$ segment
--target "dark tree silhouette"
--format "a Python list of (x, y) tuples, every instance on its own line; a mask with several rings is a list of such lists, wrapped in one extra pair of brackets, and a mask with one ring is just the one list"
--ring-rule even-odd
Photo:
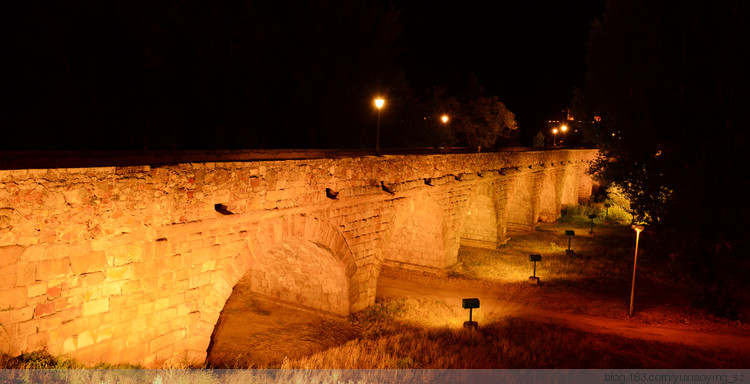
[(586, 87), (578, 91), (575, 103), (590, 119), (597, 114), (603, 120), (587, 127), (588, 134), (602, 150), (602, 158), (592, 169), (604, 179), (620, 185), (630, 198), (638, 220), (647, 222), (671, 241), (665, 251), (688, 268), (686, 276), (697, 278), (700, 297), (708, 305), (727, 311), (738, 305), (731, 293), (748, 289), (731, 277), (735, 271), (747, 271), (747, 233), (748, 205), (745, 193), (749, 188), (746, 167), (748, 160), (747, 144), (750, 104), (748, 75), (749, 61), (748, 2), (738, 1), (673, 3), (665, 1), (639, 0), (613, 0), (608, 3), (603, 19), (595, 23), (588, 43)]

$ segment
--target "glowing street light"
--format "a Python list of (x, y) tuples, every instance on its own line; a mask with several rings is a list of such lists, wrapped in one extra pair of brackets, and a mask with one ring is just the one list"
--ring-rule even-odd
[(445, 114), (441, 116), (441, 120), (443, 123), (447, 123), (449, 121), (449, 117)]
[(557, 127), (552, 130), (553, 134), (553, 147), (556, 147), (556, 135), (558, 131)]
[[(567, 125), (563, 125), (560, 127), (560, 131), (564, 134), (568, 129)], [(561, 145), (564, 140), (564, 135), (562, 140), (561, 138)]]
[(643, 232), (644, 226), (632, 225), (632, 227), (636, 232), (636, 239), (635, 250), (634, 263), (633, 276), (631, 288), (631, 296), (630, 301), (629, 316), (632, 316), (633, 310), (634, 288), (635, 279), (636, 271), (636, 267), (638, 251), (639, 235), (642, 230)]
[(377, 126), (376, 147), (376, 155), (380, 155), (379, 137), (380, 117), (380, 111), (384, 104), (384, 99), (379, 97), (374, 100), (375, 105), (377, 108)]

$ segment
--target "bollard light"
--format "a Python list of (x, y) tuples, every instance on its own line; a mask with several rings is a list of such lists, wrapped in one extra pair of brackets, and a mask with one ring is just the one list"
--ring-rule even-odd
[(571, 240), (574, 235), (575, 237), (575, 231), (571, 230), (566, 230), (565, 233), (565, 235), (569, 237), (568, 248), (566, 251), (566, 254), (568, 255), (572, 255), (575, 253), (574, 252), (571, 248)]
[(594, 229), (594, 220), (597, 216), (593, 214), (588, 215), (588, 217), (591, 221), (591, 229), (589, 233), (593, 236), (595, 234)]
[(462, 308), (470, 310), (470, 314), (469, 321), (463, 324), (464, 328), (471, 329), (475, 329), (478, 327), (478, 323), (472, 320), (472, 313), (473, 309), (480, 307), (480, 302), (478, 298), (467, 298), (462, 300)]
[(536, 263), (541, 261), (542, 260), (541, 255), (537, 254), (531, 254), (529, 257), (529, 261), (533, 262), (533, 274), (529, 279), (530, 282), (537, 284), (539, 283), (539, 278), (535, 276), (536, 267)]

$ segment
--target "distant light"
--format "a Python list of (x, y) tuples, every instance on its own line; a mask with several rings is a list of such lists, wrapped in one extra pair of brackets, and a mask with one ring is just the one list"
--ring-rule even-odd
[(555, 134), (558, 132), (557, 128), (555, 128), (551, 131)]
[(443, 123), (447, 123), (449, 119), (450, 118), (446, 115), (442, 115), (441, 119)]
[(561, 128), (560, 128), (562, 132), (566, 132), (568, 128), (566, 125), (562, 125)]
[(615, 137), (615, 133), (612, 133), (612, 137)]
[(383, 107), (384, 103), (385, 100), (381, 98), (378, 98), (374, 101), (377, 108), (380, 109)]

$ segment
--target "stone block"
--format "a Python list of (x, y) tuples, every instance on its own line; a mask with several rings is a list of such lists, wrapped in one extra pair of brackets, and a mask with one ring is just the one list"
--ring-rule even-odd
[(120, 295), (122, 286), (127, 282), (122, 280), (121, 281), (107, 282), (102, 284), (101, 289), (102, 287), (102, 293), (101, 291), (102, 296)]
[(103, 313), (109, 311), (109, 298), (103, 298), (89, 301), (83, 303), (83, 316), (89, 316), (94, 314)]
[(67, 337), (63, 343), (61, 352), (64, 354), (68, 354), (74, 352), (77, 348), (76, 340), (74, 337), (70, 336), (71, 337)]
[(0, 268), (0, 291), (12, 289), (16, 286), (18, 265), (19, 264), (15, 263)]
[(94, 344), (94, 337), (92, 332), (90, 331), (84, 331), (79, 334), (77, 338), (77, 347), (80, 348), (84, 348), (86, 347)]
[(48, 292), (47, 291), (47, 283), (45, 282), (41, 282), (43, 283), (33, 284), (28, 287), (28, 291), (27, 294), (29, 298), (36, 297), (43, 295)]
[(13, 264), (17, 263), (20, 257), (26, 248), (18, 245), (11, 245), (9, 246), (4, 246), (0, 247), (0, 268)]
[(26, 351), (35, 351), (45, 349), (47, 346), (47, 332), (36, 333), (32, 334), (27, 337), (27, 344)]
[(105, 270), (107, 266), (107, 260), (105, 251), (93, 251), (88, 253), (76, 254), (70, 254), (71, 270), (74, 274), (81, 274)]
[(156, 338), (149, 343), (149, 352), (153, 353), (162, 349), (166, 347), (174, 344), (178, 341), (183, 339), (186, 337), (186, 333), (185, 329), (179, 329), (173, 331), (169, 333)]
[(195, 276), (191, 276), (189, 279), (189, 289), (206, 286), (210, 283), (210, 274), (209, 272), (205, 272)]
[(37, 318), (53, 314), (56, 312), (55, 304), (56, 303), (51, 301), (49, 302), (44, 302), (40, 304), (37, 305), (34, 311), (34, 317)]
[(0, 291), (0, 310), (5, 310), (19, 308), (25, 306), (27, 300), (27, 296), (28, 292), (26, 286), (22, 287), (17, 287)]
[(24, 251), (21, 256), (20, 260), (32, 262), (30, 261), (39, 261), (44, 260), (45, 251), (46, 247), (42, 245), (31, 245), (26, 247)]
[(42, 261), (37, 264), (36, 279), (43, 281), (65, 276), (70, 273), (70, 259), (66, 257), (60, 259), (46, 260)]
[(127, 279), (130, 279), (132, 276), (132, 265), (122, 265), (124, 266), (112, 267), (108, 268), (106, 272), (107, 280), (112, 281)]
[(93, 273), (87, 273), (83, 275), (81, 280), (83, 287), (97, 287), (105, 280), (106, 276), (104, 272), (95, 272)]

